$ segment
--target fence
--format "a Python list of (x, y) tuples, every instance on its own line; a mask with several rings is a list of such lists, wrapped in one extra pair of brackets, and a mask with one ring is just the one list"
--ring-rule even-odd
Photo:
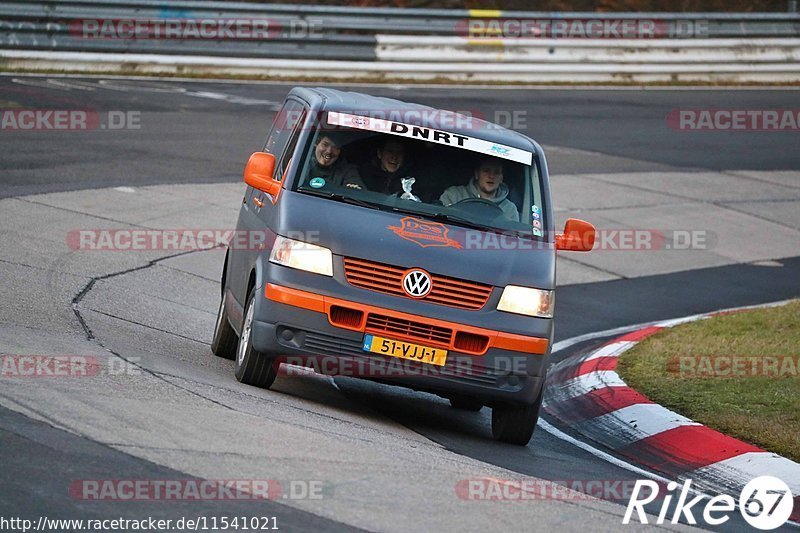
[[(7, 69), (125, 70), (130, 72), (207, 73), (216, 72), (270, 76), (364, 77), (496, 81), (649, 81), (653, 80), (754, 81), (800, 81), (800, 13), (721, 14), (631, 13), (622, 14), (517, 12), (345, 7), (192, 1), (162, 2), (158, 0), (25, 0), (0, 2), (0, 65)], [(191, 32), (192, 22), (213, 25), (211, 37)], [(251, 34), (224, 30), (225, 21), (241, 26)], [(618, 28), (633, 27), (633, 35)], [(169, 34), (169, 23), (177, 33)]]

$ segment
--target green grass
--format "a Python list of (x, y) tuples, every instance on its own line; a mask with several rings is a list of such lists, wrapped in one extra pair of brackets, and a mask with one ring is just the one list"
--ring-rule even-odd
[[(624, 354), (619, 360), (618, 371), (626, 383), (659, 404), (724, 433), (800, 462), (800, 370), (796, 365), (800, 358), (800, 300), (781, 307), (744, 311), (687, 324), (668, 329), (648, 338)], [(710, 362), (709, 356), (743, 356), (747, 357), (747, 369), (774, 356), (791, 357), (791, 362), (784, 359), (778, 367), (784, 369), (780, 376), (759, 371), (754, 373), (745, 371), (731, 377), (728, 365), (720, 367), (721, 372), (706, 372), (711, 367), (700, 364)], [(705, 372), (680, 371), (680, 360), (684, 361), (684, 369), (689, 369), (683, 357), (691, 357)]]

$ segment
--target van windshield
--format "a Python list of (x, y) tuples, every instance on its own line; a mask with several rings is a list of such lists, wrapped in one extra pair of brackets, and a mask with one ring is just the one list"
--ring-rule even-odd
[[(369, 207), (413, 214), (462, 226), (520, 234), (535, 238), (543, 237), (545, 224), (541, 178), (536, 158), (527, 152), (480, 140), (461, 136), (449, 145), (441, 142), (445, 133), (429, 130), (418, 134), (439, 133), (438, 142), (396, 134), (411, 131), (412, 126), (394, 124), (393, 133), (331, 125), (330, 121), (318, 126), (309, 141), (310, 145), (300, 174), (295, 181), (294, 190)], [(457, 146), (472, 141), (471, 150)], [(504, 158), (490, 155), (494, 151), (502, 151)], [(510, 157), (531, 162), (529, 164), (509, 159)]]

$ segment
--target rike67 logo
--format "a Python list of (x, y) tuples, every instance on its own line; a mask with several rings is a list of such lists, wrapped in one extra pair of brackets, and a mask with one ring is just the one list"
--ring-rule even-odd
[[(649, 480), (637, 480), (623, 519), (623, 524), (629, 524), (635, 510), (639, 523), (648, 524), (648, 518), (643, 507), (653, 502), (661, 496), (663, 501), (655, 523), (660, 525), (664, 523), (670, 513), (671, 502), (675, 499), (670, 522), (675, 525), (683, 518), (690, 525), (698, 524), (694, 513), (702, 514), (702, 518), (707, 525), (716, 526), (726, 523), (737, 508), (737, 503), (731, 495), (719, 495), (709, 499), (703, 506), (697, 505), (707, 497), (700, 494), (691, 499), (691, 480), (687, 479), (681, 487), (679, 493), (673, 494), (680, 487), (675, 481), (666, 485), (666, 495), (659, 494), (659, 484)], [(751, 526), (760, 530), (773, 530), (785, 524), (791, 518), (794, 505), (793, 496), (788, 485), (778, 478), (770, 476), (761, 476), (747, 483), (741, 492), (738, 502), (738, 509), (745, 521)]]

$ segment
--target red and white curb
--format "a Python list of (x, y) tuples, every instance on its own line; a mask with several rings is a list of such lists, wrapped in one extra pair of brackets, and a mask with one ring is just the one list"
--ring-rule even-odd
[(782, 479), (791, 489), (795, 502), (791, 520), (800, 521), (800, 464), (752, 445), (727, 436), (662, 407), (625, 384), (615, 370), (619, 356), (642, 340), (664, 329), (680, 324), (731, 312), (723, 311), (657, 323), (618, 337), (589, 353), (562, 361), (550, 368), (543, 407), (545, 412), (582, 435), (601, 444), (637, 464), (676, 479), (692, 479), (696, 486), (707, 491), (738, 496), (745, 485), (756, 477), (770, 475)]

